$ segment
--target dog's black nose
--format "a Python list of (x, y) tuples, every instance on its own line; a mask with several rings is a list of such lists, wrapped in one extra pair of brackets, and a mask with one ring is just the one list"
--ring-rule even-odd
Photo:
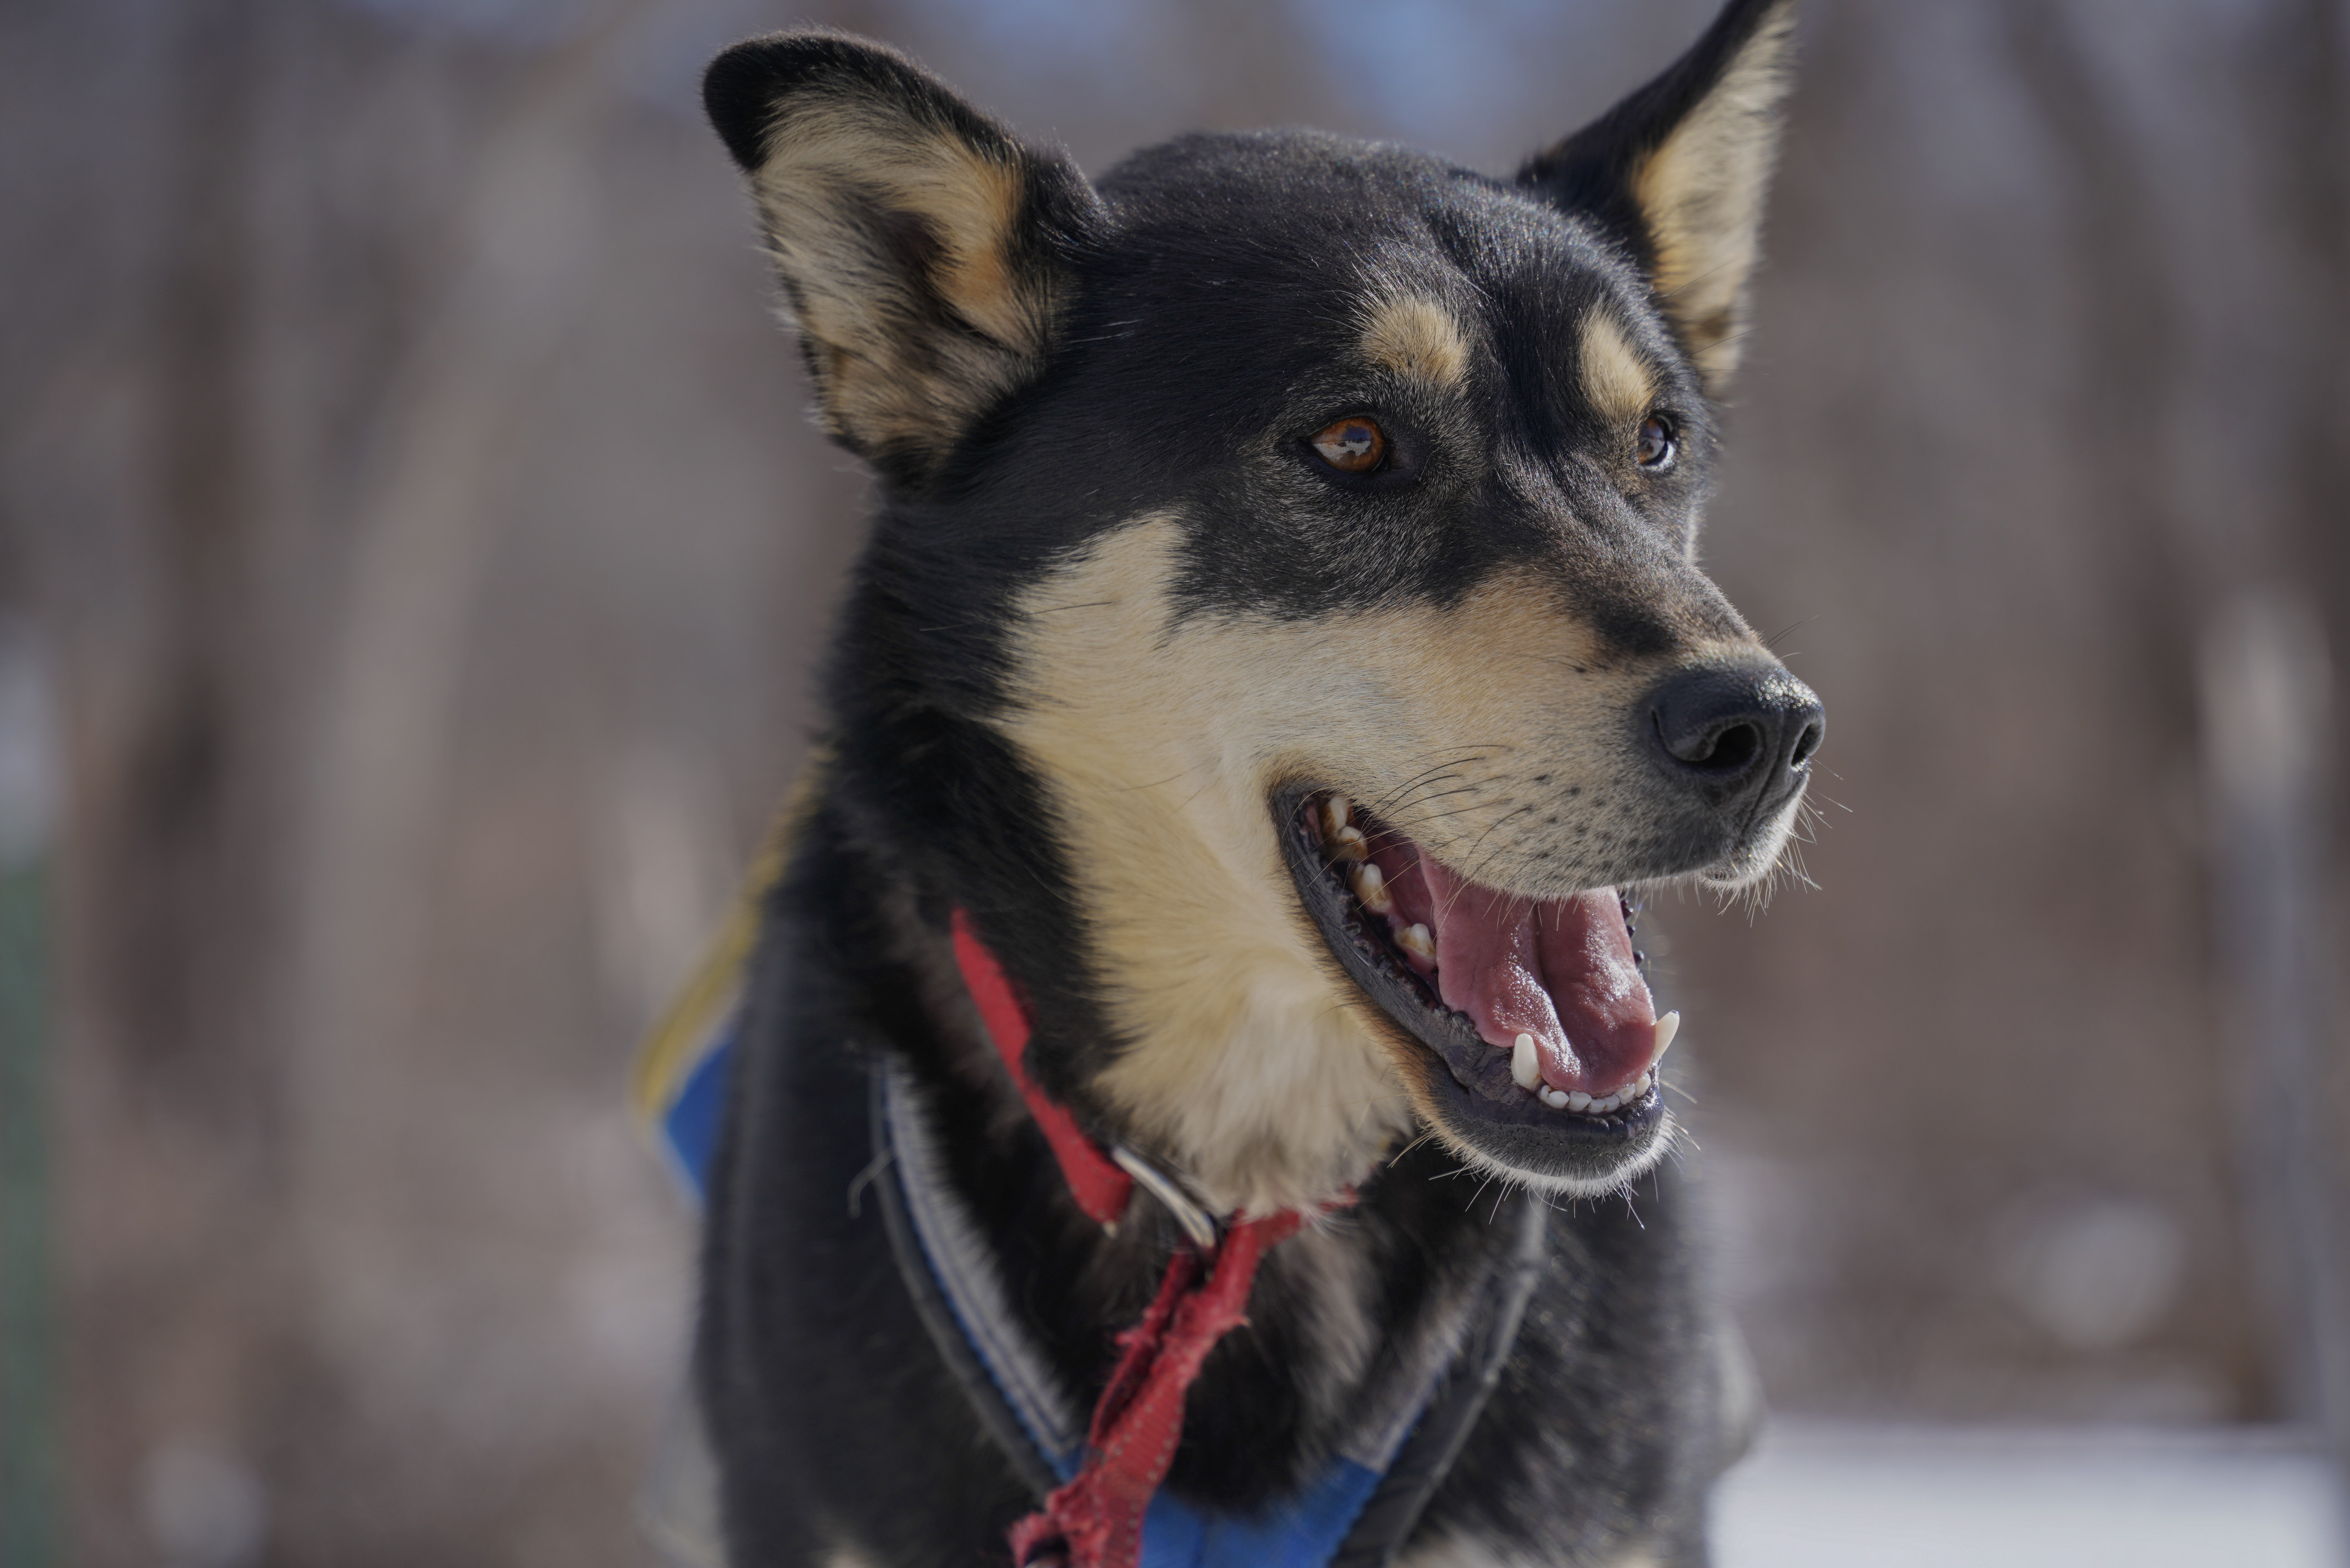
[(1798, 788), (1825, 732), (1824, 708), (1815, 694), (1780, 666), (1689, 670), (1668, 679), (1649, 694), (1645, 711), (1652, 752), (1669, 774), (1697, 789), (1720, 808), (1742, 814), (1775, 808)]

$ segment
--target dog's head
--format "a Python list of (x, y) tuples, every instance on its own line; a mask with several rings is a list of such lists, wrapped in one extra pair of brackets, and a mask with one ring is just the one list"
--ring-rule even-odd
[(1686, 57), (1597, 121), (1498, 182), (1407, 151), (1305, 133), (1190, 137), (1137, 156), (1095, 189), (1064, 158), (1025, 146), (896, 55), (834, 34), (786, 35), (738, 46), (712, 67), (706, 101), (753, 186), (830, 431), (879, 471), (889, 496), (852, 612), (836, 695), (879, 741), (836, 737), (952, 899), (970, 904), (1036, 1009), (1039, 1075), (1128, 1139), (1170, 1156), (1217, 1205), (1270, 1210), (1326, 1198), (1417, 1122), (1477, 1166), (1558, 1192), (1607, 1191), (1659, 1158), (1670, 1131), (1651, 1070), (1665, 1043), (1627, 934), (1623, 888), (1682, 877), (1733, 887), (1763, 876), (1782, 851), (1822, 730), (1820, 711), (1696, 566), (1696, 526), (1716, 454), (1715, 400), (1736, 359), (1792, 26), (1791, 0), (1735, 0)]

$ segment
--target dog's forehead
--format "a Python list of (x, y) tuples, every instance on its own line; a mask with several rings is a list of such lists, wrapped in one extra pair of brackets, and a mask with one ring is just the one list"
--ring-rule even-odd
[(1248, 331), (1280, 323), (1293, 340), (1361, 350), (1390, 367), (1433, 368), (1454, 357), (1444, 341), (1544, 342), (1573, 334), (1601, 301), (1657, 352), (1669, 353), (1631, 258), (1596, 223), (1514, 187), (1409, 150), (1305, 132), (1191, 137), (1137, 155), (1105, 180), (1102, 189), (1120, 218), (1112, 247), (1118, 300), (1134, 322), (1196, 332), (1203, 316)]

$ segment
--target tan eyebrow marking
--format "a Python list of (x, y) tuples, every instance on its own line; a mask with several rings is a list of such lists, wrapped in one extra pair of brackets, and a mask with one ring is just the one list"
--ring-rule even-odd
[(1390, 296), (1374, 305), (1367, 316), (1362, 337), (1363, 351), (1371, 361), (1401, 376), (1444, 387), (1458, 386), (1466, 377), (1469, 349), (1461, 325), (1447, 308), (1423, 296), (1405, 295)]
[(1653, 407), (1657, 392), (1656, 381), (1648, 362), (1633, 346), (1614, 313), (1604, 306), (1592, 309), (1584, 318), (1579, 363), (1585, 394), (1595, 407), (1610, 422), (1629, 423), (1645, 416)]

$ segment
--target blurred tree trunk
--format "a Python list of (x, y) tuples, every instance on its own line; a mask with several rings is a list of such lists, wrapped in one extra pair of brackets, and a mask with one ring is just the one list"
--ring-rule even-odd
[(2081, 312), (2079, 368), (2069, 410), (2084, 463), (2097, 472), (2103, 505), (2083, 522), (2104, 536), (2103, 560), (2119, 577), (2119, 662), (2136, 675), (2121, 688), (2144, 702), (2144, 711), (2126, 731), (2144, 744), (2144, 761), (2158, 768), (2192, 757), (2196, 736), (2192, 679), (2194, 630), (2178, 545), (2175, 472), (2165, 453), (2178, 405), (2182, 326), (2151, 176), (2106, 88), (2095, 78), (2067, 6), (2043, 0), (2008, 0), (2005, 15), (2016, 73), (2053, 140), (2057, 177), (2069, 198), (2073, 285)]
[[(2262, 72), (2281, 69), (2282, 91), (2258, 95), (2275, 116), (2267, 130), (2279, 177), (2275, 208), (2298, 265), (2290, 317), (2278, 323), (2279, 336), (2296, 354), (2303, 388), (2278, 410), (2294, 426), (2292, 448), (2295, 512), (2290, 549), (2321, 599), (2334, 637), (2337, 666), (2350, 626), (2350, 5), (2344, 0), (2289, 0), (2252, 67)], [(2350, 684), (2336, 683), (2338, 758), (2335, 777), (2350, 778)]]
[[(501, 487), (510, 481), (521, 428), (543, 403), (550, 366), (588, 307), (598, 265), (596, 136), (615, 94), (614, 54), (648, 0), (599, 0), (563, 40), (516, 74), (471, 165), (417, 326), (370, 421), (376, 434), (357, 483), (343, 576), (324, 589), (339, 611), (325, 625), (298, 821), (297, 939), (291, 958), (294, 1231), (301, 1254), (299, 1298), (313, 1373), (333, 1403), (291, 1480), (305, 1506), (286, 1532), (292, 1557), (322, 1563), (397, 1563), (440, 1545), (452, 1520), (411, 1521), (399, 1505), (435, 1459), (385, 1450), (425, 1424), (393, 1345), (434, 1327), (411, 1281), (440, 1262), (415, 1198), (446, 1070), (426, 1039), (436, 869), (442, 867), (463, 676), (477, 639), (477, 596), (499, 536)], [(348, 1495), (353, 1474), (371, 1476), (370, 1496)], [(494, 1520), (494, 1499), (468, 1500)]]
[(2291, 362), (2280, 413), (2290, 433), (2286, 565), (2316, 606), (2331, 648), (2314, 651), (2331, 665), (2331, 745), (2323, 749), (2311, 838), (2324, 866), (2310, 875), (2312, 930), (2301, 936), (2310, 960), (2308, 1103), (2301, 1122), (2305, 1207), (2326, 1232), (2308, 1239), (2306, 1266), (2317, 1272), (2308, 1293), (2315, 1321), (2316, 1403), (2329, 1424), (2342, 1501), (2350, 1510), (2350, 1324), (2343, 1320), (2350, 1243), (2341, 1221), (2350, 1210), (2341, 1149), (2350, 1127), (2350, 988), (2344, 984), (2340, 957), (2350, 936), (2350, 814), (2343, 806), (2341, 782), (2350, 779), (2350, 681), (2343, 679), (2345, 654), (2350, 654), (2350, 4), (2344, 0), (2287, 0), (2251, 68), (2282, 65), (2282, 90), (2256, 97), (2272, 113), (2265, 139), (2275, 150), (2279, 229), (2290, 249), (2291, 306), (2272, 328)]
[[(2262, 30), (2265, 46), (2242, 61), (2248, 99), (2262, 107), (2282, 236), (2289, 285), (2275, 296), (2242, 301), (2243, 321), (2281, 352), (2272, 416), (2284, 424), (2285, 514), (2265, 537), (2253, 517), (2231, 520), (2214, 580), (2190, 582), (2176, 492), (2183, 475), (2168, 452), (2178, 431), (2218, 436), (2233, 418), (2271, 411), (2198, 405), (2180, 378), (2190, 358), (2153, 170), (2089, 65), (2066, 8), (2035, 0), (2010, 0), (2006, 14), (2016, 71), (2048, 129), (2068, 177), (2085, 368), (2074, 417), (2108, 501), (2090, 521), (2107, 535), (2104, 556), (2126, 589), (2119, 640), (2143, 678), (2121, 688), (2143, 699), (2144, 710), (2123, 732), (2145, 746), (2146, 778), (2166, 778), (2199, 741), (2192, 704), (2196, 640), (2221, 590), (2289, 573), (2317, 600), (2338, 639), (2350, 607), (2350, 455), (2345, 455), (2344, 346), (2350, 343), (2344, 186), (2350, 150), (2343, 92), (2344, 30), (2340, 0), (2286, 0)], [(2248, 1107), (2237, 1150), (2246, 1275), (2273, 1334), (2241, 1349), (2269, 1414), (2308, 1419), (2324, 1410), (2312, 1337), (2334, 1332), (2307, 1316), (2318, 1292), (2302, 1262), (2309, 1239), (2292, 1233), (2284, 1216), (2309, 1215), (2316, 1173), (2293, 1168), (2273, 1126), (2276, 1105)], [(2226, 1036), (2272, 1006), (2302, 1003), (2246, 994), (2247, 972), (2216, 987), (2229, 1017), (2215, 1020)], [(2235, 1040), (2239, 1075), (2258, 1074), (2265, 1040)], [(2324, 1081), (2285, 1085), (2295, 1104)], [(2217, 947), (2223, 961), (2239, 946), (2224, 929)], [(2225, 894), (2236, 867), (2220, 866), (2217, 881)]]
[[(400, 1490), (392, 1475), (365, 1486), (386, 1394), (369, 1343), (404, 1299), (379, 1288), (401, 1238), (398, 1211), (416, 998), (428, 989), (421, 936), (474, 593), (494, 534), (494, 493), (552, 354), (582, 307), (593, 263), (591, 138), (611, 91), (610, 53), (640, 0), (608, 0), (517, 78), (432, 261), (410, 353), (371, 383), (370, 430), (348, 519), (305, 518), (306, 537), (351, 539), (307, 558), (347, 567), (339, 581), (310, 581), (270, 554), (287, 542), (265, 524), (253, 358), (274, 313), (253, 204), (290, 125), (256, 126), (277, 9), (264, 0), (203, 0), (183, 11), (161, 72), (172, 91), (170, 203), (146, 343), (153, 388), (149, 635), (137, 658), (130, 716), (79, 763), (88, 801), (74, 845), (87, 1118), (75, 1137), (78, 1262), (70, 1303), (75, 1561), (99, 1565), (194, 1557), (240, 1563), (265, 1548), (282, 1562), (357, 1562)], [(172, 1540), (175, 1515), (201, 1521), (239, 1518), (243, 1539)]]
[(141, 340), (151, 389), (151, 630), (133, 662), (129, 722), (106, 738), (107, 754), (81, 756), (68, 900), (76, 909), (83, 1080), (99, 1086), (68, 1186), (81, 1211), (67, 1312), (78, 1563), (143, 1563), (154, 1549), (130, 1501), (172, 1443), (234, 1478), (247, 1441), (261, 1431), (278, 1345), (277, 1044), (266, 1020), (277, 875), (266, 826), (284, 736), (267, 616), (256, 599), (259, 500), (250, 396), (256, 67), (269, 11), (243, 0), (198, 0), (174, 13), (166, 75), (166, 215)]

